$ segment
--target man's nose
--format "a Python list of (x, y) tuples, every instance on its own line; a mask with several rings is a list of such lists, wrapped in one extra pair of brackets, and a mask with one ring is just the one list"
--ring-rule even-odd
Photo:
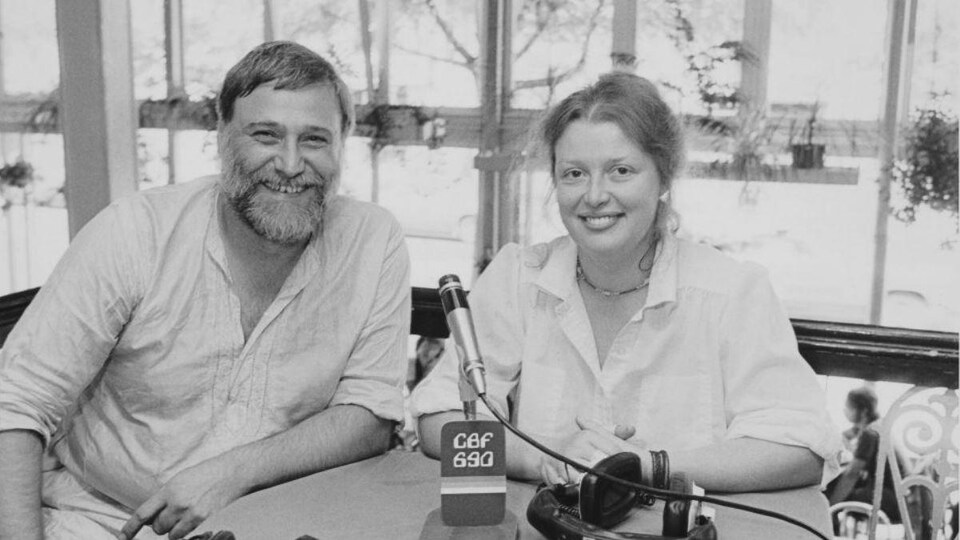
[(282, 147), (281, 152), (276, 156), (275, 164), (277, 171), (288, 177), (294, 177), (300, 175), (304, 170), (304, 162), (301, 150), (296, 142), (292, 141), (285, 143)]

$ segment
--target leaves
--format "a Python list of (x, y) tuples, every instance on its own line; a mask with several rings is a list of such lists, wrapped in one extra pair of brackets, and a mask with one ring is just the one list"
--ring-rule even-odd
[(25, 187), (33, 180), (33, 166), (29, 163), (21, 159), (14, 163), (5, 165), (0, 170), (0, 185), (5, 186), (9, 186), (21, 188)]
[(958, 120), (956, 115), (933, 105), (928, 108), (918, 109), (913, 116), (913, 125), (904, 133), (905, 145), (904, 157), (893, 165), (893, 177), (903, 190), (905, 202), (902, 207), (893, 209), (895, 217), (907, 223), (915, 222), (917, 210), (922, 206), (938, 211), (948, 211), (956, 218), (958, 214)]

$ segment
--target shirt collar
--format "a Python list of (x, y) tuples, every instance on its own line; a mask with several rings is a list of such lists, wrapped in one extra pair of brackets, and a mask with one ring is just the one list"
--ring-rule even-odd
[[(577, 246), (569, 236), (565, 236), (546, 244), (541, 244), (528, 249), (524, 254), (523, 265), (534, 267), (542, 265), (542, 270), (534, 281), (535, 286), (567, 303), (578, 290), (576, 282), (576, 268)], [(674, 234), (665, 234), (657, 246), (650, 282), (650, 287), (644, 309), (676, 301), (677, 295), (676, 291), (678, 280), (678, 242)]]
[(575, 275), (577, 251), (577, 246), (569, 236), (564, 236), (546, 244), (540, 244), (525, 250), (523, 264), (532, 267), (543, 266), (534, 283), (540, 289), (564, 301), (568, 301), (577, 290)]
[(678, 280), (678, 243), (676, 237), (672, 234), (668, 233), (663, 236), (658, 244), (650, 279), (650, 288), (644, 308), (654, 307), (661, 304), (675, 302), (677, 297), (676, 291)]

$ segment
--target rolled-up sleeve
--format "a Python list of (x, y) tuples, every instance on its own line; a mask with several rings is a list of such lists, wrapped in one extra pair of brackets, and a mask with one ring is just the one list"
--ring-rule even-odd
[[(469, 295), (469, 301), (481, 353), (484, 360), (488, 396), (505, 415), (508, 411), (507, 397), (516, 386), (519, 378), (523, 337), (523, 323), (520, 308), (520, 283), (519, 276), (521, 251), (517, 244), (508, 244), (502, 249), (477, 280)], [(411, 397), (411, 407), (414, 418), (427, 414), (462, 409), (459, 391), (460, 369), (455, 344), (451, 336), (447, 343), (442, 357), (432, 371), (414, 390)], [(490, 415), (483, 402), (478, 402), (478, 412)]]
[(47, 444), (83, 391), (102, 368), (136, 303), (142, 259), (135, 252), (137, 241), (128, 237), (130, 227), (123, 227), (122, 214), (129, 210), (114, 204), (103, 211), (82, 229), (10, 334), (0, 351), (0, 430), (24, 429), (37, 432)]
[(824, 459), (822, 479), (824, 484), (839, 473), (840, 435), (826, 411), (824, 394), (812, 369), (800, 355), (792, 326), (763, 269), (749, 263), (724, 311), (721, 327), (721, 356), (728, 438), (749, 437), (789, 445), (808, 448)]
[(409, 258), (401, 229), (394, 223), (387, 241), (372, 307), (366, 322), (348, 361), (330, 405), (354, 404), (366, 408), (378, 417), (395, 421), (402, 421), (404, 416), (403, 403), (403, 389), (407, 367), (406, 350), (410, 324), (411, 309), (409, 273)]

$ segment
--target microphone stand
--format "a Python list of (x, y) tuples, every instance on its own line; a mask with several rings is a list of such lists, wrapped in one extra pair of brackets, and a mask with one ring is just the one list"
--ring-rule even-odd
[(470, 421), (477, 420), (477, 401), (478, 397), (475, 391), (462, 372), (459, 383), (459, 390), (462, 403), (465, 420)]

